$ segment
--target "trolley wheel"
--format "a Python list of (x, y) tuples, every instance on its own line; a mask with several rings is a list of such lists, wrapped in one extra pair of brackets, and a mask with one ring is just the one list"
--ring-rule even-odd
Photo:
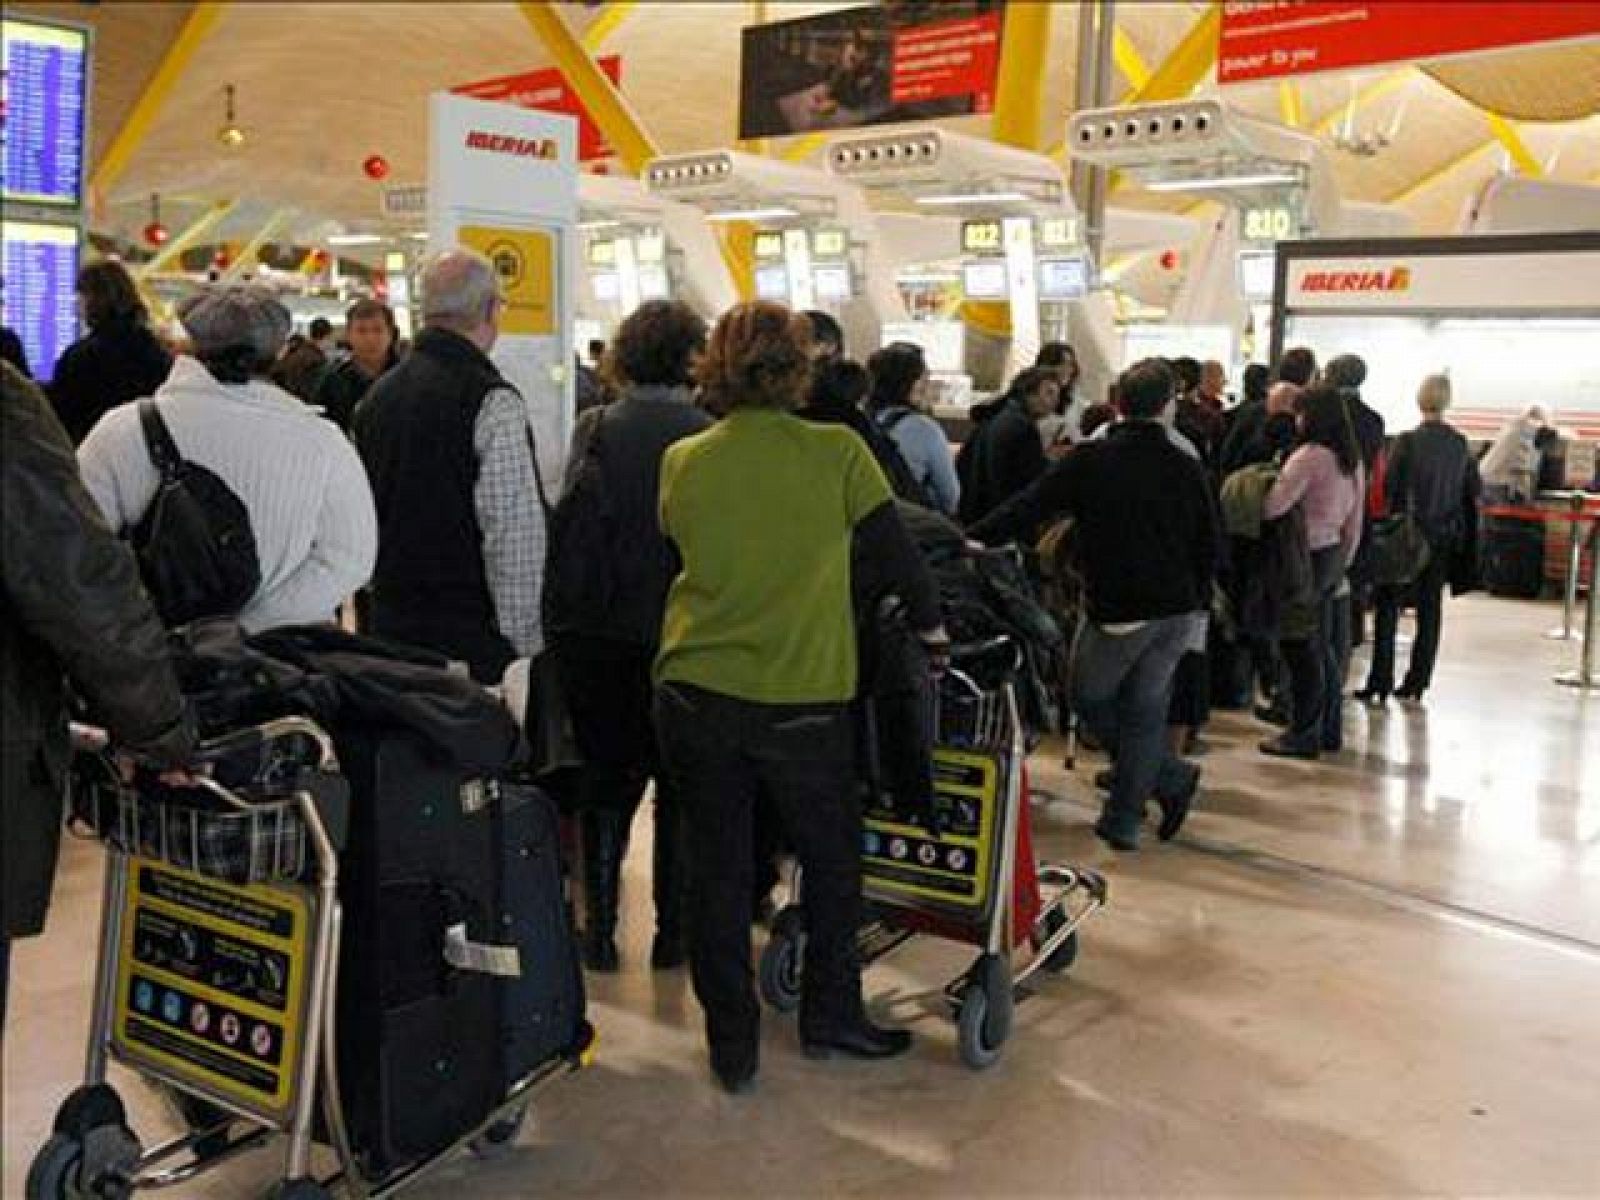
[(524, 1107), (494, 1122), (468, 1143), (468, 1150), (479, 1160), (490, 1160), (506, 1156), (512, 1151), (530, 1112), (529, 1107)]
[(125, 1109), (118, 1095), (109, 1085), (100, 1084), (78, 1087), (58, 1109), (51, 1135), (32, 1162), (25, 1184), (26, 1200), (118, 1200), (131, 1194), (124, 1175), (133, 1169), (141, 1154), (140, 1144), (126, 1123)]
[[(1079, 947), (1078, 933), (1075, 929), (1044, 961), (1043, 969), (1053, 974), (1059, 974), (1069, 969), (1075, 963)], [(1069, 922), (1066, 915), (1057, 908), (1050, 908), (1044, 915), (1042, 922), (1043, 927), (1038, 940), (1041, 945), (1047, 942)]]
[(303, 1177), (295, 1180), (280, 1180), (271, 1187), (266, 1195), (266, 1200), (332, 1200), (332, 1193), (320, 1183), (312, 1179)]
[(776, 924), (761, 954), (758, 967), (758, 985), (761, 996), (768, 1006), (780, 1013), (792, 1013), (800, 1003), (802, 983), (803, 933), (788, 931), (780, 924)]
[(985, 1069), (997, 1062), (1011, 1029), (1014, 999), (1008, 963), (999, 955), (986, 953), (980, 957), (960, 990), (957, 1020), (959, 1054), (964, 1064), (973, 1069)]

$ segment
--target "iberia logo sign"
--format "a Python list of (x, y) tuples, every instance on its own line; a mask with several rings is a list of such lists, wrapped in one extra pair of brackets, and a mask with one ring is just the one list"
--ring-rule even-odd
[(465, 141), (466, 148), (517, 157), (522, 157), (546, 160), (556, 160), (559, 156), (558, 144), (554, 139), (530, 138), (474, 130), (467, 133)]
[(1411, 269), (1404, 266), (1396, 266), (1387, 271), (1376, 270), (1308, 271), (1301, 280), (1300, 289), (1304, 292), (1334, 293), (1339, 292), (1372, 293), (1394, 293), (1408, 290), (1411, 282)]

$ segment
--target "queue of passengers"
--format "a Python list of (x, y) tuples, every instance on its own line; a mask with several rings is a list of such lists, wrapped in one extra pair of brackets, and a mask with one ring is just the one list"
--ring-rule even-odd
[[(1161, 840), (1178, 833), (1199, 793), (1201, 732), (1214, 699), (1284, 727), (1260, 745), (1264, 754), (1312, 759), (1342, 749), (1342, 693), (1357, 609), (1375, 609), (1375, 649), (1363, 703), (1421, 699), (1431, 683), (1446, 585), (1468, 586), (1478, 475), (1464, 438), (1448, 426), (1449, 378), (1429, 377), (1418, 395), (1422, 426), (1392, 442), (1360, 394), (1367, 368), (1352, 354), (1318, 367), (1303, 347), (1245, 373), (1241, 402), (1228, 408), (1221, 364), (1147, 359), (1121, 374), (1110, 404), (1085, 403), (1072, 348), (1053, 342), (975, 421), (957, 456), (930, 410), (930, 373), (918, 347), (897, 342), (854, 364), (833, 319), (760, 302), (737, 305), (710, 327), (684, 305), (652, 300), (624, 320), (602, 356), (603, 396), (578, 421), (559, 495), (547, 486), (524, 400), (491, 360), (505, 304), (491, 263), (463, 248), (433, 258), (423, 274), (422, 328), (403, 356), (386, 306), (362, 300), (347, 314), (347, 355), (330, 357), (327, 329), (288, 349), (290, 317), (270, 291), (249, 285), (212, 286), (179, 306), (187, 343), (174, 360), (155, 339), (128, 274), (115, 262), (88, 267), (79, 286), (91, 332), (57, 367), (49, 402), (9, 363), (5, 369), (5, 944), (43, 928), (59, 834), (65, 677), (104, 715), (118, 743), (179, 767), (194, 738), (153, 611), (118, 536), (138, 525), (160, 482), (144, 443), (150, 410), (185, 457), (217, 474), (244, 502), (258, 546), (262, 580), (238, 618), (246, 630), (332, 621), (358, 592), (363, 632), (440, 652), (487, 684), (549, 648), (563, 678), (582, 762), (578, 795), (586, 965), (615, 971), (621, 872), (636, 811), (654, 783), (654, 968), (690, 967), (717, 1080), (733, 1093), (750, 1088), (758, 1068), (758, 1009), (750, 971), (750, 914), (770, 882), (758, 846), (764, 810), (775, 815), (806, 873), (809, 922), (799, 1032), (807, 1054), (882, 1057), (904, 1052), (911, 1037), (867, 1019), (852, 943), (861, 918), (853, 562), (868, 562), (904, 606), (930, 672), (948, 655), (938, 591), (900, 515), (907, 502), (957, 518), (973, 543), (1029, 545), (1067, 521), (1083, 598), (1067, 680), (1072, 708), (1112, 759), (1096, 833), (1119, 853), (1137, 850), (1150, 808)], [(1362, 567), (1374, 515), (1408, 513), (1430, 546), (1427, 566), (1407, 588), (1375, 587)], [(1395, 620), (1404, 603), (1416, 605), (1420, 627), (1405, 680), (1393, 687)]]

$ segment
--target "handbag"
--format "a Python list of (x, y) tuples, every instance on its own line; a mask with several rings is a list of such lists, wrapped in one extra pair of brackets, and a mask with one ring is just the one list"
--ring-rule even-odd
[(1416, 581), (1429, 566), (1432, 558), (1432, 549), (1409, 505), (1405, 512), (1380, 519), (1372, 526), (1368, 572), (1373, 583), (1385, 587), (1404, 587)]

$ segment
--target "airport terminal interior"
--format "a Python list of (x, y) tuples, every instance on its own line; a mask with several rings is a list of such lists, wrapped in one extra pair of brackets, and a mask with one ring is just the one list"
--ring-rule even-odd
[[(1596, 1197), (1600, 1182), (1600, 4), (1325, 0), (453, 3), (13, 2), (4, 9), (4, 946), (1, 1197), (625, 1197)], [(214, 580), (227, 518), (252, 535), (249, 583), (223, 603)], [(174, 598), (170, 554), (203, 536), (213, 575)], [(170, 444), (223, 494), (165, 467), (151, 415)]]

